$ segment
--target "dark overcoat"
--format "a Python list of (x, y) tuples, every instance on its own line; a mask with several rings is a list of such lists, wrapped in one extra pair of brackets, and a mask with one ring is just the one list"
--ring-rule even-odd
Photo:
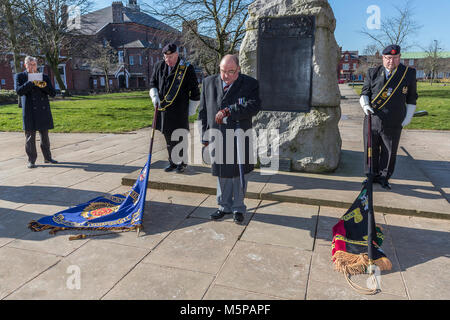
[[(189, 110), (189, 100), (199, 101), (200, 97), (200, 92), (197, 79), (193, 65), (189, 65), (187, 69), (186, 74), (177, 96), (172, 105), (167, 108), (165, 112), (158, 117), (156, 125), (156, 129), (162, 131), (163, 134), (170, 134), (176, 129), (181, 128), (189, 130), (189, 124), (188, 120)], [(169, 75), (169, 67), (163, 60), (158, 62), (155, 66), (150, 82), (150, 89), (155, 87), (158, 91), (160, 100), (163, 101), (164, 96), (168, 93), (176, 72), (177, 67), (180, 61), (180, 57), (175, 65)]]
[[(203, 82), (199, 108), (199, 119), (202, 123), (202, 136), (204, 141), (208, 141), (208, 134), (204, 135), (208, 130), (215, 129), (220, 131), (223, 140), (222, 157), (222, 163), (213, 162), (211, 165), (213, 176), (217, 176), (225, 178), (230, 178), (239, 176), (239, 168), (237, 158), (237, 140), (234, 135), (230, 135), (236, 128), (238, 120), (240, 128), (245, 132), (252, 128), (252, 117), (256, 115), (261, 109), (261, 101), (259, 95), (259, 86), (257, 80), (241, 73), (237, 79), (224, 95), (222, 81), (219, 74), (207, 77)], [(253, 171), (256, 159), (250, 157), (250, 152), (254, 152), (254, 146), (256, 142), (246, 138), (245, 141), (245, 156), (244, 173), (246, 174)], [(230, 113), (226, 124), (216, 124), (215, 119), (217, 112), (225, 107), (229, 107)], [(233, 150), (233, 155), (227, 155), (227, 151)], [(226, 147), (231, 143), (233, 143), (234, 148)], [(229, 141), (233, 136), (234, 142)], [(227, 158), (234, 161), (227, 161)], [(228, 136), (226, 130), (229, 129)], [(220, 159), (218, 155), (216, 159)]]
[(44, 88), (40, 88), (30, 81), (28, 81), (28, 73), (25, 71), (16, 75), (16, 91), (20, 98), (20, 106), (22, 107), (23, 125), (23, 130), (30, 131), (54, 129), (54, 126), (48, 96), (54, 97), (56, 94), (49, 77), (47, 75), (43, 75), (43, 79), (48, 85)]
[[(384, 128), (396, 128), (401, 129), (401, 125), (406, 115), (406, 104), (411, 104), (416, 105), (416, 101), (418, 97), (417, 90), (416, 70), (412, 68), (409, 68), (404, 78), (400, 84), (398, 90), (403, 93), (392, 98), (381, 110), (375, 112), (373, 119), (374, 123), (379, 123)], [(384, 66), (379, 66), (375, 68), (370, 68), (367, 72), (361, 94), (369, 97), (371, 102), (383, 88), (387, 80), (386, 79), (385, 70)], [(401, 72), (405, 70), (405, 65), (400, 64), (398, 68), (398, 72)]]

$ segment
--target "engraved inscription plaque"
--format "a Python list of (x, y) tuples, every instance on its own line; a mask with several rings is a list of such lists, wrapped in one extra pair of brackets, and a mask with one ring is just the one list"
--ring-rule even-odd
[(267, 111), (309, 112), (311, 105), (312, 71), (312, 60), (314, 40), (315, 16), (295, 15), (296, 16), (272, 17), (259, 18), (257, 54), (257, 76), (260, 87), (260, 95), (262, 102), (262, 110)]

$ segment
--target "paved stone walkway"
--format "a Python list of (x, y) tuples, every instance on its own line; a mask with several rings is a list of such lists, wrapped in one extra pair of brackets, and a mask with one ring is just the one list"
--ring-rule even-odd
[[(351, 299), (450, 299), (450, 277), (447, 272), (450, 260), (450, 220), (376, 212), (376, 220), (384, 229), (386, 239), (382, 247), (393, 264), (393, 270), (381, 273), (382, 292), (374, 296), (362, 296), (351, 289), (341, 274), (334, 272), (330, 257), (331, 228), (347, 209), (334, 207), (264, 199), (247, 199), (248, 211), (243, 225), (235, 225), (229, 217), (221, 221), (209, 221), (209, 214), (216, 208), (215, 197), (207, 193), (149, 189), (144, 219), (144, 231), (138, 239), (135, 232), (116, 233), (74, 241), (68, 241), (69, 235), (80, 233), (76, 231), (61, 232), (54, 236), (45, 231), (37, 233), (27, 230), (27, 223), (101, 195), (127, 191), (130, 187), (122, 185), (122, 178), (140, 169), (146, 161), (150, 130), (146, 129), (128, 134), (50, 134), (53, 156), (61, 163), (54, 165), (44, 164), (40, 153), (36, 169), (26, 169), (23, 133), (0, 133), (0, 299)], [(448, 176), (449, 132), (405, 131), (402, 137), (400, 163), (413, 163), (421, 174), (420, 179), (413, 179), (400, 168), (396, 173), (392, 195), (399, 193), (406, 198), (404, 205), (411, 210), (416, 203), (431, 200), (448, 206)], [(333, 179), (349, 182), (345, 173), (359, 161), (361, 148), (359, 115), (351, 89), (341, 86), (341, 92), (350, 99), (342, 100), (343, 118), (341, 125), (344, 155), (350, 155), (342, 170), (332, 175), (310, 176), (305, 185), (304, 177), (288, 173), (289, 181), (280, 181), (278, 192), (288, 184), (290, 192), (295, 192), (297, 186), (314, 187), (314, 178), (320, 183)], [(152, 179), (166, 157), (162, 137), (157, 135), (153, 158)], [(362, 177), (362, 173), (352, 173), (350, 177), (352, 184), (351, 196), (356, 197)], [(336, 182), (335, 188), (329, 189), (337, 195), (343, 184)], [(355, 279), (363, 286), (367, 277), (360, 276)], [(172, 175), (178, 179), (184, 179), (187, 175)], [(398, 190), (412, 189), (405, 195)], [(191, 172), (193, 181), (200, 176)], [(386, 193), (377, 189), (376, 196)], [(208, 180), (202, 182), (208, 188)]]

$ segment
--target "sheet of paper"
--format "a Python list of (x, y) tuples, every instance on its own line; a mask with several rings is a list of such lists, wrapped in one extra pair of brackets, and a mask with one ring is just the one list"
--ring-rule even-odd
[(42, 81), (43, 79), (43, 74), (41, 73), (28, 73), (28, 81), (33, 81), (37, 80), (38, 81)]

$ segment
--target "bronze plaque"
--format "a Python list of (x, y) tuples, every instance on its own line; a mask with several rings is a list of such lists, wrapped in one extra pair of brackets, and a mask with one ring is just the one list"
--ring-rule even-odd
[(312, 73), (312, 60), (314, 40), (315, 22), (315, 16), (296, 15), (281, 17), (267, 17), (259, 19), (257, 54), (257, 76), (260, 87), (260, 95), (262, 102), (262, 110), (267, 111), (309, 112), (311, 105)]

